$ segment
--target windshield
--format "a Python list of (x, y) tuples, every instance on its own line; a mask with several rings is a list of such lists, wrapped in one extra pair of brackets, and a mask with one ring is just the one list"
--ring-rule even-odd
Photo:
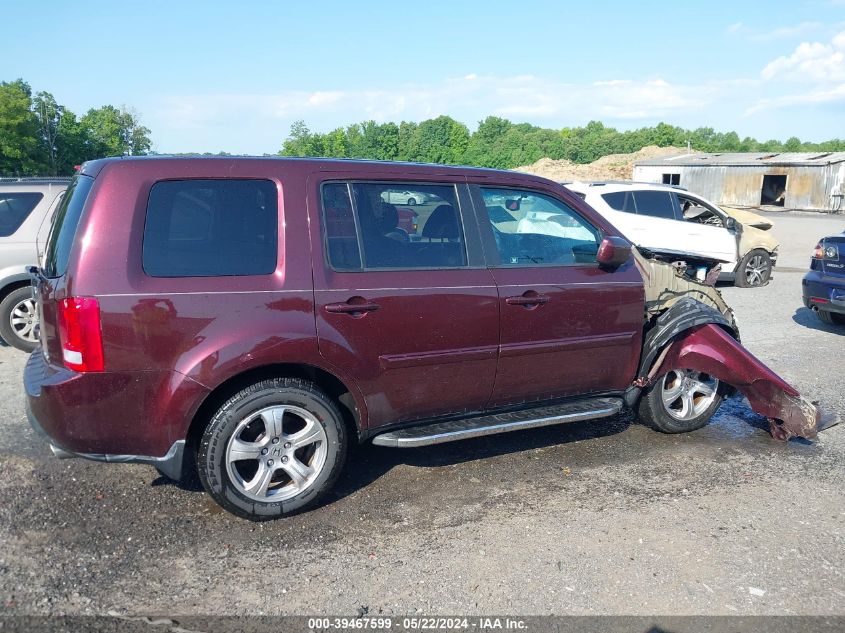
[(44, 264), (44, 275), (51, 278), (63, 276), (66, 271), (72, 245), (84, 205), (94, 181), (92, 177), (78, 176), (73, 180), (56, 212), (48, 241)]

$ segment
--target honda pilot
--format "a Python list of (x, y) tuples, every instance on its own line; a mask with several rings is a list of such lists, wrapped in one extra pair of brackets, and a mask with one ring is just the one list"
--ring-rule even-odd
[[(774, 436), (816, 436), (818, 410), (740, 345), (734, 316), (715, 288), (636, 251), (609, 222), (564, 187), (549, 180), (512, 172), (431, 165), (317, 159), (156, 157), (103, 159), (84, 164), (58, 209), (42, 267), (31, 268), (41, 320), (40, 346), (30, 357), (24, 375), (29, 419), (58, 456), (150, 464), (174, 480), (195, 472), (208, 493), (229, 512), (254, 520), (274, 518), (312, 506), (337, 482), (353, 443), (407, 448), (573, 421), (606, 419), (629, 407), (660, 432), (688, 432), (707, 424), (726, 395), (739, 388), (755, 410), (770, 419)], [(399, 213), (389, 194), (395, 190), (419, 200), (415, 239), (399, 227)], [(520, 224), (531, 213), (552, 213), (567, 230), (556, 235)]]

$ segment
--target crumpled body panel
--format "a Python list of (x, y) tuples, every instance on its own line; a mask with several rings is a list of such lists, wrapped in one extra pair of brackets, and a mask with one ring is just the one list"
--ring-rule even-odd
[[(802, 397), (800, 393), (753, 355), (721, 327), (714, 324), (705, 324), (682, 333), (669, 346), (649, 374), (651, 382), (672, 369), (689, 369), (706, 373), (734, 387), (746, 396), (753, 410), (769, 419), (771, 434), (777, 439), (786, 440), (792, 437), (815, 438), (820, 427), (821, 413), (815, 404)], [(826, 420), (828, 426), (836, 421)]]

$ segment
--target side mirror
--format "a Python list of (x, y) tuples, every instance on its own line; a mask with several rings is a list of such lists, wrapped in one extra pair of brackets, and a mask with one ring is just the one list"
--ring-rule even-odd
[(602, 268), (613, 270), (617, 268), (630, 259), (632, 244), (623, 238), (614, 236), (610, 236), (604, 238), (599, 246), (596, 256), (596, 260)]
[(737, 222), (735, 218), (729, 216), (729, 217), (726, 218), (725, 223), (725, 227), (730, 231), (736, 231), (737, 227)]

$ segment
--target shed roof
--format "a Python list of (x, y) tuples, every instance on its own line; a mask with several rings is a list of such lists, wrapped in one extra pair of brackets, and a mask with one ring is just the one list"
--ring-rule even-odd
[(638, 161), (634, 164), (640, 166), (703, 166), (708, 165), (731, 166), (788, 165), (805, 166), (824, 166), (836, 163), (845, 162), (845, 152), (787, 152), (729, 153), (693, 153), (680, 155), (657, 157)]

